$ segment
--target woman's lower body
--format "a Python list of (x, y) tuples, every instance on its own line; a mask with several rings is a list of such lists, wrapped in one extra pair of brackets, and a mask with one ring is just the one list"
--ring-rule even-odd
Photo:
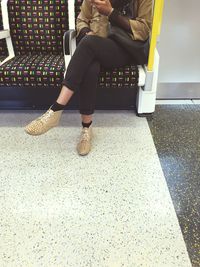
[(86, 35), (79, 43), (70, 61), (64, 78), (62, 82), (62, 86), (61, 91), (55, 103), (51, 106), (47, 112), (27, 125), (25, 129), (28, 134), (35, 135), (39, 135), (58, 125), (62, 112), (70, 99), (75, 92), (79, 90), (80, 103), (79, 111), (81, 115), (83, 128), (80, 142), (77, 147), (77, 149), (80, 155), (85, 155), (90, 151), (91, 145), (92, 129), (91, 131), (92, 115), (95, 109), (96, 94), (100, 69), (101, 66), (106, 69), (112, 69), (116, 67), (121, 67), (132, 62), (128, 53), (114, 41), (108, 38), (105, 38), (93, 35)]

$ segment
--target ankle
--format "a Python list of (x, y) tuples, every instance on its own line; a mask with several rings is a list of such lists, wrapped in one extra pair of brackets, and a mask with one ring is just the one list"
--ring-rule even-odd
[(50, 108), (54, 111), (64, 110), (65, 106), (66, 105), (59, 104), (57, 101), (53, 103), (53, 104)]

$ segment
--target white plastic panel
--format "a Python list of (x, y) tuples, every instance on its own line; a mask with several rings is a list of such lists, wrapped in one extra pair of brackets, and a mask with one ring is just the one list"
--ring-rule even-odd
[(138, 67), (139, 73), (138, 86), (144, 86), (146, 78), (146, 74), (144, 68), (143, 67), (139, 65)]
[(8, 30), (0, 30), (0, 39), (4, 39), (10, 36), (10, 31)]
[[(200, 0), (175, 0), (171, 1), (165, 1), (163, 21), (161, 32), (160, 41), (158, 45), (158, 49), (160, 56), (160, 60), (159, 83), (200, 83), (200, 70), (199, 66), (200, 54), (200, 29), (199, 24), (200, 20), (199, 16), (200, 4)], [(174, 91), (174, 88), (170, 89)]]

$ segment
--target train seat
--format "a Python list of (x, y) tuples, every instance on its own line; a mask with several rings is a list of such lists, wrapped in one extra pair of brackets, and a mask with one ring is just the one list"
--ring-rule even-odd
[[(69, 47), (73, 42), (69, 41), (68, 36), (71, 31), (71, 36), (75, 36), (75, 21), (79, 11), (82, 0), (50, 0), (24, 1), (20, 2), (15, 0), (1, 0), (0, 30), (0, 108), (17, 109), (46, 109), (59, 94), (62, 80), (72, 54)], [(136, 109), (138, 115), (143, 115), (152, 114), (155, 108), (155, 99), (157, 83), (157, 76), (159, 56), (155, 53), (156, 62), (154, 70), (148, 73), (147, 66), (128, 65), (122, 68), (116, 68), (111, 71), (107, 71), (102, 68), (100, 73), (97, 94), (96, 109)], [(72, 98), (65, 109), (77, 109), (79, 106), (78, 91)]]

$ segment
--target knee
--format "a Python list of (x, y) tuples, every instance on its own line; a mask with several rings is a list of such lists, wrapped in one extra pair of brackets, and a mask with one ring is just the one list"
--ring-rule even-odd
[(79, 45), (81, 46), (94, 47), (94, 44), (96, 47), (99, 40), (99, 36), (93, 35), (87, 35), (80, 41)]

